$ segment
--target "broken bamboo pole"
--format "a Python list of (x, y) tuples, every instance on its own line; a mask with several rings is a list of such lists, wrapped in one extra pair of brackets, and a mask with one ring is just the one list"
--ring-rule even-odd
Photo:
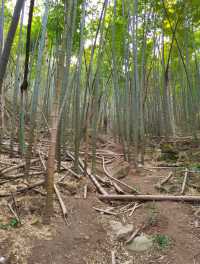
[(130, 186), (127, 184), (117, 179), (111, 175), (110, 174), (106, 168), (105, 166), (104, 157), (103, 157), (102, 161), (103, 159), (103, 168), (105, 173), (107, 177), (116, 182), (124, 186), (133, 192), (139, 194), (139, 193), (136, 189), (131, 186)]
[(125, 193), (120, 186), (116, 185), (118, 184), (114, 182), (112, 182), (112, 184), (115, 189), (117, 193), (121, 194), (125, 194)]
[(106, 191), (105, 190), (98, 181), (96, 177), (92, 174), (90, 169), (88, 167), (87, 169), (87, 174), (90, 179), (93, 183), (99, 192), (104, 195), (108, 195)]
[[(8, 168), (3, 169), (0, 171), (0, 175), (2, 175), (6, 173), (10, 172), (14, 170), (16, 170), (25, 166), (26, 164), (26, 162), (23, 162), (21, 163)], [(30, 162), (32, 165), (35, 161), (36, 162), (40, 160), (37, 158), (32, 160)]]
[(115, 251), (111, 251), (111, 254), (112, 264), (116, 264), (116, 260)]
[(181, 190), (181, 194), (184, 194), (186, 186), (186, 184), (188, 176), (188, 169), (185, 170), (184, 178)]
[(170, 195), (100, 195), (98, 196), (100, 200), (112, 201), (116, 200), (117, 201), (167, 201), (184, 202), (200, 202), (200, 196), (186, 196), (182, 195), (178, 196)]
[(160, 185), (162, 185), (166, 183), (172, 178), (173, 174), (173, 172), (171, 171), (168, 176), (163, 179), (160, 183)]
[[(102, 194), (104, 195), (108, 195), (108, 194), (105, 190), (101, 185), (95, 176), (95, 174), (94, 176), (89, 168), (88, 169), (87, 167), (86, 172), (88, 176), (95, 186), (98, 191)], [(80, 167), (83, 171), (84, 169), (84, 164), (83, 160), (79, 157), (79, 161)], [(72, 153), (71, 156), (73, 157)]]
[(173, 172), (172, 171), (166, 176), (168, 177), (166, 177), (155, 185), (155, 188), (159, 190), (164, 190), (166, 189), (162, 186), (169, 181), (173, 176)]
[(55, 183), (54, 185), (54, 190), (56, 194), (61, 208), (65, 222), (67, 221), (68, 213), (66, 207), (62, 198), (60, 192), (57, 187)]

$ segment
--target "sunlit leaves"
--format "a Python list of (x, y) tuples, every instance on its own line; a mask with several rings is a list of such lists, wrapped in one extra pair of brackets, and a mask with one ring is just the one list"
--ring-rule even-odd
[(60, 4), (57, 4), (52, 7), (51, 7), (48, 18), (47, 31), (48, 29), (48, 36), (52, 42), (54, 42), (59, 38), (60, 38), (63, 32), (64, 28), (64, 5)]

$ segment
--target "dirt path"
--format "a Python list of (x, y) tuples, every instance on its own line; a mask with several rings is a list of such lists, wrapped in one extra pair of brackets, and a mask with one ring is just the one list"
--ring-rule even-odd
[(42, 240), (37, 240), (33, 241), (33, 248), (32, 253), (28, 261), (29, 264), (34, 264), (38, 263), (42, 264), (51, 263), (59, 264), (64, 263), (71, 263), (75, 264), (84, 263), (110, 263), (110, 249), (109, 241), (107, 241), (106, 231), (103, 228), (98, 218), (98, 216), (92, 208), (95, 198), (86, 200), (71, 198), (72, 197), (64, 200), (70, 213), (68, 220), (70, 225), (64, 225), (62, 219), (58, 217), (59, 218), (52, 220), (54, 221), (53, 225), (56, 226), (56, 232), (52, 240), (48, 241)]
[[(15, 264), (63, 264), (67, 263), (74, 264), (111, 264), (111, 251), (115, 250), (116, 260), (116, 264), (151, 264), (155, 263), (170, 264), (196, 264), (200, 263), (200, 219), (193, 214), (197, 210), (198, 205), (170, 202), (150, 202), (142, 204), (134, 213), (132, 216), (124, 215), (120, 217), (107, 215), (102, 215), (94, 210), (93, 207), (106, 208), (110, 205), (102, 203), (97, 199), (94, 188), (90, 185), (87, 199), (83, 200), (83, 187), (85, 183), (83, 182), (75, 195), (71, 195), (60, 187), (69, 214), (67, 226), (64, 222), (60, 211), (59, 203), (55, 202), (55, 216), (50, 227), (43, 226), (41, 218), (44, 202), (44, 197), (32, 191), (25, 197), (22, 195), (17, 198), (17, 202), (23, 222), (22, 226), (17, 228), (0, 229), (0, 256), (9, 256), (9, 261), (6, 263)], [(127, 252), (124, 247), (124, 244), (114, 239), (111, 233), (110, 224), (111, 219), (112, 220), (133, 224), (135, 230), (143, 222), (146, 226), (143, 232), (148, 235), (155, 236), (163, 236), (169, 238), (170, 244), (165, 248), (159, 248), (154, 246), (152, 249), (142, 252)], [(140, 173), (132, 172), (123, 180), (135, 187), (143, 193), (158, 193), (154, 186), (161, 177), (165, 177), (169, 172), (168, 170), (150, 171), (142, 169)], [(0, 223), (8, 221), (11, 214), (7, 207), (7, 201), (2, 199), (0, 202)]]
[[(42, 240), (33, 242), (33, 247), (32, 254), (28, 262), (29, 264), (44, 263), (70, 263), (74, 264), (85, 263), (97, 263), (102, 264), (111, 263), (111, 251), (116, 247), (115, 242), (110, 239), (109, 232), (109, 224), (110, 220), (120, 220), (113, 216), (100, 216), (92, 207), (100, 203), (92, 194), (87, 200), (77, 199), (69, 197), (65, 199), (67, 207), (70, 208), (70, 226), (65, 226), (61, 218), (54, 219), (56, 228), (56, 234), (52, 240), (48, 241)], [(139, 253), (134, 253), (128, 252), (133, 259), (132, 263), (137, 264), (142, 263), (147, 264), (151, 263), (176, 264), (187, 264), (200, 263), (200, 228), (195, 226), (195, 222), (199, 220), (195, 218), (193, 207), (189, 204), (170, 202), (155, 203), (150, 202), (144, 204), (136, 211), (132, 217), (128, 217), (127, 222), (133, 223), (135, 228), (139, 226), (142, 222), (148, 223), (148, 227), (143, 231), (147, 234), (152, 235), (164, 235), (170, 239), (171, 245), (165, 249), (154, 249), (147, 252)], [(158, 180), (160, 175), (165, 176), (168, 172), (159, 172), (154, 173), (144, 172), (131, 178), (131, 175), (125, 180), (129, 183), (138, 187), (142, 192), (147, 193), (154, 191), (153, 186)], [(125, 253), (121, 251), (116, 253), (118, 258), (125, 258), (119, 255)]]

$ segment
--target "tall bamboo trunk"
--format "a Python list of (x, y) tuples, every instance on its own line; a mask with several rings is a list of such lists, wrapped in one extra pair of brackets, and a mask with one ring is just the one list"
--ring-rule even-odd
[(3, 82), (6, 71), (7, 66), (11, 50), (13, 42), (18, 24), (20, 16), (21, 11), (24, 3), (24, 0), (17, 0), (13, 14), (12, 19), (7, 36), (5, 43), (0, 59), (0, 142), (1, 144), (2, 134), (2, 128), (3, 130), (2, 123), (2, 114), (4, 110), (3, 107), (3, 94), (2, 96), (3, 88)]
[(62, 52), (58, 50), (57, 74), (56, 79), (55, 94), (51, 113), (50, 122), (50, 134), (49, 147), (48, 154), (47, 169), (46, 190), (46, 203), (44, 215), (44, 219), (43, 219), (45, 224), (49, 224), (52, 216), (53, 214), (54, 184), (55, 161), (56, 153), (56, 145), (58, 128), (59, 120), (59, 99), (61, 92), (61, 86), (62, 82), (61, 75), (63, 65), (61, 63), (63, 62), (62, 57)]
[(0, 16), (0, 57), (3, 49), (4, 33), (3, 35), (4, 27), (4, 0), (1, 0)]

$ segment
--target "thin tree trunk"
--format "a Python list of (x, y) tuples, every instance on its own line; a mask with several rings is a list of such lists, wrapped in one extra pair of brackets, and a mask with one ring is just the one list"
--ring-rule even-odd
[(53, 214), (53, 205), (54, 183), (54, 175), (55, 167), (56, 145), (57, 135), (59, 120), (59, 99), (61, 92), (61, 83), (62, 85), (61, 74), (63, 65), (61, 64), (62, 58), (62, 52), (58, 51), (57, 73), (56, 82), (54, 101), (53, 103), (51, 117), (50, 139), (49, 149), (48, 152), (47, 171), (46, 192), (47, 192), (46, 199), (46, 203), (44, 215), (44, 219), (43, 219), (45, 224), (49, 224), (52, 216)]
[(4, 35), (3, 33), (5, 32), (3, 32), (4, 30), (4, 0), (1, 0), (1, 4), (0, 13), (1, 11), (0, 16), (0, 57), (3, 49)]
[(5, 43), (0, 59), (0, 142), (1, 144), (2, 134), (2, 118), (3, 106), (2, 104), (3, 100), (2, 96), (3, 86), (3, 80), (5, 75), (8, 62), (14, 38), (18, 24), (20, 16), (21, 11), (24, 3), (24, 0), (17, 0), (12, 18), (12, 20), (9, 29)]
[(26, 51), (24, 69), (24, 75), (23, 82), (21, 86), (21, 100), (20, 123), (20, 129), (19, 133), (20, 137), (19, 139), (20, 145), (20, 152), (23, 157), (25, 150), (24, 125), (25, 107), (25, 99), (27, 98), (28, 80), (29, 64), (30, 48), (31, 30), (32, 21), (34, 4), (34, 0), (30, 0), (29, 14), (27, 30), (26, 47)]
[(36, 67), (36, 76), (34, 86), (32, 102), (31, 111), (31, 122), (30, 126), (29, 143), (28, 148), (26, 154), (26, 177), (28, 177), (29, 170), (30, 166), (30, 159), (32, 154), (32, 150), (34, 138), (34, 134), (36, 127), (36, 123), (37, 109), (39, 93), (39, 89), (41, 78), (42, 61), (43, 57), (44, 48), (45, 44), (45, 40), (47, 24), (49, 5), (49, 1), (47, 0), (45, 4), (45, 8), (43, 17), (42, 22), (42, 30), (41, 37), (38, 50), (37, 64)]
[(16, 124), (17, 110), (18, 98), (20, 83), (20, 72), (19, 74), (20, 66), (20, 57), (22, 46), (22, 32), (24, 16), (24, 5), (23, 7), (21, 17), (20, 27), (18, 44), (17, 47), (16, 68), (15, 73), (15, 83), (13, 93), (13, 105), (12, 120), (11, 124), (12, 128), (11, 130), (10, 149), (10, 154), (12, 157), (13, 150), (13, 146), (16, 129)]

